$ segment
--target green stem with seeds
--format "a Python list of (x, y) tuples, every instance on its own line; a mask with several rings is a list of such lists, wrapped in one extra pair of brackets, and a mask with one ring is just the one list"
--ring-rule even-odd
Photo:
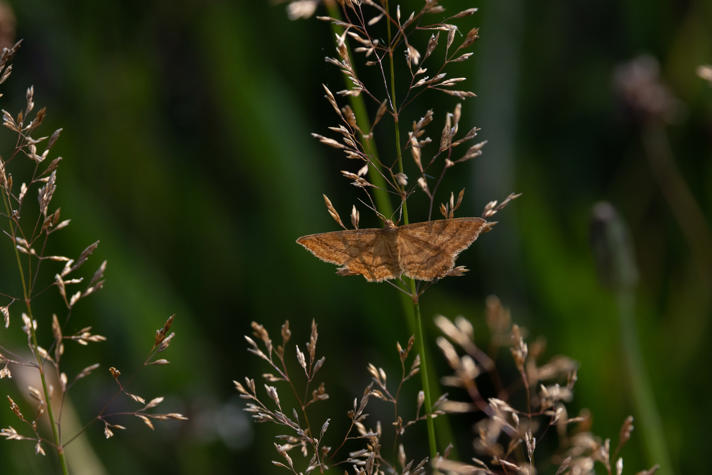
[[(411, 278), (407, 278), (412, 299), (410, 304), (415, 314), (415, 331), (419, 354), (421, 362), (420, 371), (424, 395), (424, 403), (427, 415), (426, 422), (431, 461), (437, 456), (437, 446), (434, 422), (432, 415), (432, 402), (425, 337), (423, 329), (421, 311), (415, 280)], [(403, 173), (404, 169), (400, 137), (398, 114), (396, 103), (393, 54), (390, 50), (389, 57), (390, 81), (392, 106), (394, 110), (394, 121), (395, 137), (397, 160), (399, 172)], [(404, 225), (409, 224), (409, 216), (407, 204), (405, 197), (405, 190), (401, 189), (402, 197), (402, 212)], [(391, 38), (390, 23), (388, 23), (388, 37), (389, 45)], [(409, 312), (411, 320), (413, 312)]]
[[(437, 452), (437, 446), (434, 422), (432, 415), (432, 400), (431, 396), (427, 354), (420, 307), (415, 280), (407, 278), (412, 298), (412, 303), (415, 314), (415, 330), (421, 364), (420, 366), (421, 380), (423, 388), (426, 413), (426, 422), (431, 461), (435, 459)], [(399, 116), (396, 97), (395, 72), (393, 53), (393, 49), (389, 47), (389, 63), (391, 104), (393, 112), (396, 152), (398, 167), (400, 173), (404, 172), (399, 125)], [(409, 224), (409, 218), (405, 192), (401, 185), (401, 200), (404, 226)], [(388, 44), (390, 47), (392, 41), (391, 22), (387, 20), (387, 34)], [(384, 5), (385, 11), (389, 11), (389, 5), (387, 0)]]
[[(406, 319), (411, 332), (415, 333), (421, 363), (420, 370), (424, 396), (424, 404), (428, 416), (426, 420), (431, 461), (437, 454), (437, 446), (434, 422), (431, 416), (432, 412), (432, 401), (429, 381), (428, 362), (426, 351), (420, 306), (417, 297), (416, 285), (414, 279), (408, 279), (412, 299), (405, 295), (401, 295), (401, 301)], [(385, 216), (391, 216), (394, 211), (386, 190), (386, 183), (379, 171), (375, 168), (379, 162), (376, 146), (372, 138), (362, 138), (361, 142), (365, 153), (372, 157), (372, 167), (369, 167), (369, 180), (376, 186), (373, 190), (378, 211)], [(393, 111), (397, 159), (399, 172), (404, 172), (395, 91), (395, 79), (393, 55), (391, 50), (389, 62), (391, 98)], [(358, 124), (361, 130), (370, 130), (370, 123), (366, 107), (361, 96), (349, 96), (351, 106), (353, 110)], [(327, 7), (330, 17), (341, 20), (341, 10), (334, 4), (326, 2)], [(409, 224), (407, 203), (402, 199), (403, 224)], [(387, 32), (389, 45), (392, 37), (390, 20), (387, 24)], [(342, 34), (343, 30), (339, 27), (332, 24), (332, 28), (336, 34)], [(345, 78), (348, 87), (352, 86), (349, 79)], [(387, 0), (384, 7), (387, 12), (389, 8)]]
[[(29, 329), (32, 348), (32, 352), (36, 360), (37, 366), (39, 372), (44, 398), (46, 403), (47, 415), (51, 429), (54, 444), (63, 475), (69, 475), (69, 471), (59, 433), (59, 423), (55, 421), (53, 411), (51, 397), (49, 389), (44, 372), (42, 359), (37, 350), (38, 346), (38, 342), (35, 329), (33, 324), (34, 320), (31, 305), (31, 294), (27, 286), (19, 251), (16, 245), (13, 245), (16, 261), (20, 276), (23, 292), (23, 296), (28, 316), (30, 320)], [(3, 193), (3, 203), (9, 223), (11, 236), (15, 236), (15, 229), (12, 217), (12, 211), (9, 200), (9, 192), (6, 188)]]

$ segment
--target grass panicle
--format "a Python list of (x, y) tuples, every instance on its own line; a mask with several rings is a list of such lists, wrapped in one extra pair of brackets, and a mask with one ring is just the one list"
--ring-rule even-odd
[[(105, 437), (112, 437), (115, 429), (125, 429), (115, 421), (123, 416), (136, 417), (152, 430), (154, 420), (185, 420), (182, 414), (157, 412), (156, 408), (163, 402), (164, 397), (155, 397), (148, 400), (127, 390), (126, 383), (119, 381), (120, 371), (112, 366), (109, 371), (117, 386), (115, 396), (126, 396), (126, 409), (108, 411), (109, 403), (73, 434), (63, 426), (63, 412), (69, 404), (69, 391), (81, 380), (95, 373), (100, 363), (91, 363), (75, 374), (65, 372), (62, 365), (65, 351), (102, 343), (107, 339), (89, 326), (77, 328), (72, 324), (72, 312), (78, 305), (103, 287), (107, 261), (101, 262), (92, 273), (86, 274), (85, 269), (98, 247), (98, 241), (89, 244), (75, 258), (47, 253), (54, 234), (66, 228), (70, 223), (54, 200), (62, 158), (52, 156), (52, 150), (62, 131), (58, 129), (47, 136), (38, 136), (47, 109), (36, 107), (34, 87), (30, 86), (26, 91), (24, 108), (15, 114), (2, 109), (2, 125), (14, 135), (14, 148), (0, 158), (0, 194), (2, 198), (1, 224), (4, 238), (16, 269), (17, 286), (0, 291), (0, 310), (5, 329), (4, 337), (0, 338), (0, 373), (10, 410), (17, 419), (18, 424), (0, 428), (0, 436), (8, 440), (29, 441), (34, 444), (36, 454), (45, 455), (48, 449), (56, 453), (61, 473), (70, 473), (64, 449), (94, 423), (103, 423)], [(174, 317), (170, 317), (165, 326), (157, 332), (154, 345), (144, 365), (160, 365), (169, 362), (156, 356), (168, 347), (174, 334), (168, 332)], [(19, 42), (10, 48), (4, 48), (0, 56), (0, 85), (12, 74), (11, 60), (21, 46)], [(58, 294), (57, 307), (51, 314), (38, 314), (37, 308), (44, 309), (53, 292)], [(18, 346), (10, 333), (16, 329), (24, 335), (26, 350)]]

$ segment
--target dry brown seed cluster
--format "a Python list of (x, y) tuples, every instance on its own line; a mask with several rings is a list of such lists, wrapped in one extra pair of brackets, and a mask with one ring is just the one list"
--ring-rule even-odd
[[(281, 327), (282, 343), (275, 348), (267, 331), (262, 325), (252, 322), (254, 338), (247, 336), (248, 350), (266, 362), (274, 372), (261, 375), (266, 382), (263, 396), (254, 379), (246, 377), (244, 383), (234, 382), (255, 422), (271, 422), (285, 431), (276, 437), (275, 449), (280, 458), (272, 463), (295, 473), (309, 473), (342, 466), (357, 474), (405, 473), (424, 474), (432, 468), (436, 473), (475, 474), (537, 473), (538, 462), (555, 465), (558, 474), (584, 475), (594, 473), (595, 466), (601, 466), (610, 474), (622, 474), (621, 450), (630, 438), (633, 427), (632, 416), (624, 421), (614, 450), (610, 439), (602, 440), (591, 433), (591, 415), (585, 410), (575, 417), (570, 417), (567, 409), (577, 377), (577, 363), (564, 356), (557, 356), (540, 363), (546, 346), (541, 339), (528, 344), (523, 329), (511, 323), (509, 313), (494, 296), (487, 301), (487, 321), (492, 338), (485, 352), (475, 342), (473, 325), (462, 316), (452, 320), (440, 316), (435, 319), (444, 336), (436, 341), (453, 373), (442, 378), (442, 383), (467, 396), (465, 400), (455, 401), (443, 396), (435, 403), (432, 417), (478, 411), (486, 416), (476, 424), (473, 443), (476, 453), (469, 462), (449, 459), (450, 447), (430, 464), (428, 459), (410, 456), (404, 436), (409, 428), (429, 417), (423, 411), (423, 391), (416, 394), (416, 412), (412, 418), (405, 417), (400, 410), (406, 383), (420, 372), (419, 355), (411, 356), (415, 340), (411, 337), (406, 345), (396, 344), (401, 371), (395, 385), (384, 369), (373, 364), (366, 366), (371, 380), (346, 414), (351, 422), (345, 435), (332, 445), (326, 440), (331, 417), (314, 427), (311, 405), (329, 398), (320, 382), (309, 400), (302, 398), (316, 383), (313, 378), (326, 359), (316, 357), (317, 328), (313, 321), (306, 353), (294, 344), (294, 355), (304, 374), (297, 380), (289, 371), (287, 344), (291, 337), (288, 321)], [(501, 347), (509, 348), (513, 363), (519, 372), (520, 382), (503, 380), (504, 373), (498, 368), (507, 362), (494, 360)], [(393, 409), (393, 421), (374, 418), (374, 399), (386, 404)], [(556, 453), (541, 453), (540, 441), (557, 436), (559, 448)], [(509, 401), (522, 400), (522, 396), (511, 390), (519, 386), (524, 393), (525, 408), (514, 407)], [(484, 393), (483, 387), (495, 389), (492, 395)], [(653, 474), (658, 467), (654, 467), (644, 473)], [(297, 401), (293, 408), (286, 399)]]
[[(87, 281), (80, 273), (98, 247), (98, 241), (89, 245), (75, 258), (45, 253), (51, 236), (69, 225), (70, 219), (63, 219), (53, 200), (59, 183), (58, 172), (62, 157), (50, 158), (52, 149), (61, 134), (60, 128), (49, 136), (35, 137), (46, 115), (44, 107), (36, 111), (34, 87), (29, 87), (26, 92), (24, 109), (15, 115), (2, 109), (2, 125), (16, 136), (14, 150), (0, 157), (0, 224), (14, 254), (21, 294), (3, 291), (0, 307), (5, 328), (10, 328), (14, 315), (20, 314), (30, 359), (0, 343), (0, 380), (14, 378), (24, 400), (7, 396), (11, 411), (23, 425), (20, 431), (11, 426), (0, 429), (0, 436), (10, 440), (30, 440), (34, 442), (36, 454), (44, 455), (46, 446), (55, 451), (63, 472), (68, 472), (63, 450), (93, 422), (102, 420), (107, 438), (113, 434), (112, 430), (124, 427), (108, 421), (120, 416), (136, 416), (153, 430), (152, 420), (185, 420), (181, 414), (151, 412), (163, 401), (163, 397), (152, 398), (147, 404), (143, 397), (127, 392), (119, 381), (120, 371), (112, 367), (110, 371), (120, 391), (142, 405), (140, 409), (109, 413), (103, 410), (76, 434), (63, 434), (62, 429), (62, 411), (67, 393), (76, 382), (90, 375), (99, 367), (98, 363), (90, 364), (70, 378), (63, 370), (61, 364), (67, 342), (75, 342), (81, 346), (103, 342), (107, 338), (93, 332), (91, 325), (78, 329), (71, 329), (72, 310), (83, 300), (103, 287), (106, 261), (102, 262)], [(35, 301), (54, 286), (65, 307), (50, 316), (36, 316), (33, 311)], [(153, 356), (167, 348), (173, 336), (167, 334), (172, 317), (157, 337), (146, 364), (165, 364), (168, 360), (154, 360)], [(11, 60), (19, 47), (19, 42), (10, 48), (3, 49), (0, 55), (0, 85), (7, 80), (12, 71)], [(45, 272), (49, 267), (54, 277), (48, 282), (42, 282), (40, 270)], [(49, 432), (38, 422), (43, 419), (49, 422)], [(33, 195), (37, 200), (37, 208), (27, 201)], [(32, 166), (27, 168), (22, 162), (29, 160)]]
[[(406, 345), (396, 344), (401, 371), (396, 383), (391, 383), (385, 370), (372, 364), (367, 366), (371, 381), (354, 401), (352, 408), (346, 412), (350, 423), (344, 435), (339, 437), (331, 436), (336, 442), (332, 445), (326, 440), (331, 418), (324, 420), (320, 426), (314, 424), (312, 406), (328, 399), (324, 384), (315, 382), (316, 374), (325, 362), (325, 358), (315, 356), (318, 334), (316, 323), (312, 322), (310, 338), (303, 353), (298, 345), (294, 345), (294, 353), (298, 366), (302, 368), (304, 374), (299, 376), (291, 373), (287, 347), (291, 337), (288, 321), (282, 325), (282, 343), (275, 347), (267, 330), (260, 324), (252, 322), (253, 337), (245, 336), (249, 351), (267, 363), (272, 371), (261, 375), (266, 383), (260, 391), (254, 379), (246, 377), (243, 382), (233, 381), (237, 390), (246, 402), (246, 410), (256, 422), (267, 422), (279, 426), (284, 432), (276, 436), (275, 448), (279, 457), (273, 463), (294, 473), (309, 473), (335, 467), (349, 469), (356, 474), (377, 474), (384, 473), (427, 474), (428, 458), (409, 458), (403, 437), (411, 427), (426, 420), (427, 416), (423, 409), (423, 391), (416, 393), (416, 412), (408, 418), (400, 410), (406, 383), (420, 372), (420, 358), (413, 354), (414, 340), (412, 336)], [(392, 408), (393, 420), (374, 419), (367, 410), (373, 407), (374, 400), (379, 400)], [(434, 405), (433, 418), (444, 414), (443, 406), (448, 402), (443, 396)], [(310, 400), (301, 396), (311, 392)], [(394, 459), (390, 459), (391, 453), (398, 453)], [(286, 401), (295, 401), (293, 407)]]
[(266, 362), (273, 372), (263, 374), (263, 379), (269, 383), (287, 383), (297, 406), (290, 410), (284, 407), (276, 386), (265, 383), (264, 388), (268, 401), (262, 401), (253, 378), (245, 378), (244, 384), (234, 380), (235, 386), (242, 398), (247, 401), (246, 411), (251, 414), (255, 422), (270, 422), (283, 427), (287, 432), (276, 437), (283, 443), (275, 443), (275, 447), (281, 459), (272, 462), (297, 474), (291, 454), (296, 447), (304, 457), (310, 457), (304, 473), (309, 473), (317, 469), (322, 471), (328, 468), (328, 456), (331, 449), (322, 442), (329, 425), (329, 420), (324, 421), (318, 431), (314, 431), (308, 416), (308, 408), (318, 402), (327, 400), (329, 396), (323, 383), (314, 386), (316, 376), (325, 361), (324, 357), (317, 358), (318, 331), (316, 323), (312, 321), (310, 337), (305, 346), (307, 353), (303, 353), (295, 344), (295, 355), (299, 366), (304, 373), (303, 391), (297, 391), (293, 377), (289, 372), (286, 360), (286, 350), (291, 338), (291, 332), (288, 321), (282, 325), (281, 334), (282, 343), (275, 348), (268, 332), (260, 323), (252, 322), (253, 337), (245, 336), (249, 351)]
[[(596, 463), (602, 465), (609, 474), (621, 474), (623, 464), (620, 451), (630, 437), (633, 426), (632, 416), (624, 421), (615, 450), (610, 450), (610, 439), (602, 440), (590, 433), (590, 416), (585, 410), (578, 417), (569, 417), (566, 405), (571, 401), (577, 376), (577, 363), (564, 356), (556, 356), (544, 363), (538, 363), (546, 347), (541, 339), (528, 344), (521, 328), (511, 322), (509, 311), (503, 307), (496, 297), (489, 297), (487, 303), (487, 323), (492, 336), (487, 353), (475, 344), (472, 324), (461, 316), (452, 321), (442, 316), (436, 318), (436, 324), (445, 336), (438, 339), (438, 345), (454, 373), (442, 379), (443, 384), (464, 392), (468, 396), (466, 401), (449, 401), (442, 407), (447, 413), (482, 412), (487, 416), (476, 424), (476, 435), (473, 444), (477, 454), (470, 463), (439, 458), (434, 461), (434, 467), (442, 473), (469, 474), (536, 473), (538, 442), (556, 432), (560, 449), (553, 459), (558, 469), (557, 474), (593, 474)], [(516, 386), (502, 379), (493, 357), (500, 347), (508, 347), (520, 378), (526, 407), (515, 408), (508, 401), (522, 398), (508, 389)], [(492, 396), (483, 393), (482, 387), (494, 387)], [(654, 473), (656, 467), (645, 473)], [(486, 384), (482, 378), (490, 379)]]

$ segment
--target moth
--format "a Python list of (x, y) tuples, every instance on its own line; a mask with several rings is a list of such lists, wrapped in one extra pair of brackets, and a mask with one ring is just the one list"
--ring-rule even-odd
[(482, 232), (489, 231), (495, 223), (476, 217), (464, 217), (436, 220), (397, 226), (389, 220), (384, 223), (386, 227), (336, 231), (302, 236), (296, 241), (319, 259), (340, 266), (336, 273), (343, 275), (362, 275), (368, 282), (379, 282), (398, 278), (404, 275), (417, 280), (428, 281), (440, 279), (453, 270), (457, 256), (471, 245)]

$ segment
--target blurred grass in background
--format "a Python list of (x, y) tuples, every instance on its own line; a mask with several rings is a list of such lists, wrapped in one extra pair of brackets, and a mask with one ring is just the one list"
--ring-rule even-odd
[[(189, 415), (191, 422), (159, 424), (156, 433), (131, 420), (129, 432), (104, 441), (100, 424), (89, 429), (91, 445), (109, 473), (273, 473), (271, 429), (248, 422), (230, 380), (265, 370), (245, 351), (242, 337), (255, 319), (274, 332), (289, 318), (297, 342), (305, 341), (312, 317), (319, 323), (321, 352), (328, 357), (323, 377), (332, 396), (329, 416), (343, 414), (368, 380), (365, 365), (396, 366), (395, 340), (407, 341), (397, 296), (391, 287), (335, 276), (332, 267), (316, 261), (293, 242), (298, 235), (335, 229), (322, 204), (321, 193), (328, 193), (338, 210), (346, 213), (356, 198), (336, 172), (346, 166), (342, 157), (308, 137), (336, 122), (320, 88), (323, 81), (336, 89), (343, 83), (337, 71), (322, 60), (334, 52), (329, 25), (315, 20), (289, 22), (283, 8), (256, 1), (59, 2), (26, 0), (11, 2), (23, 43), (2, 106), (14, 112), (22, 103), (26, 86), (35, 84), (35, 100), (49, 109), (45, 130), (65, 129), (54, 151), (65, 158), (58, 177), (57, 202), (74, 224), (61, 234), (63, 250), (71, 256), (99, 238), (98, 257), (109, 259), (106, 288), (75, 311), (76, 327), (90, 324), (109, 339), (100, 347), (68, 351), (79, 369), (95, 360), (129, 371), (139, 367), (152, 343), (152, 335), (170, 313), (177, 313), (169, 368), (138, 371), (132, 389), (146, 396), (167, 395), (165, 406)], [(614, 91), (615, 68), (644, 53), (659, 60), (661, 78), (680, 102), (679, 115), (667, 131), (675, 162), (708, 221), (712, 221), (712, 88), (694, 74), (698, 65), (712, 62), (712, 5), (709, 1), (535, 2), (493, 0), (471, 3), (481, 9), (470, 21), (481, 28), (474, 59), (464, 71), (478, 96), (463, 111), (463, 123), (482, 127), (481, 137), (489, 140), (483, 156), (449, 187), (468, 186), (463, 215), (476, 215), (486, 202), (516, 191), (525, 195), (499, 216), (500, 224), (457, 260), (473, 270), (466, 278), (445, 280), (430, 290), (422, 301), (424, 316), (465, 314), (482, 330), (485, 295), (497, 294), (533, 336), (546, 336), (550, 353), (563, 353), (581, 362), (575, 405), (592, 410), (595, 434), (615, 438), (626, 414), (634, 413), (623, 358), (614, 296), (598, 281), (588, 235), (592, 204), (604, 198), (616, 206), (630, 227), (639, 268), (636, 315), (642, 349), (675, 472), (703, 473), (712, 389), (708, 373), (711, 305), (709, 272), (699, 260), (656, 179), (644, 143), (645, 127), (631, 115)], [(97, 413), (114, 384), (104, 371), (69, 393), (84, 419)], [(2, 442), (3, 473), (46, 473), (28, 445)], [(649, 466), (639, 430), (623, 453), (629, 471)], [(454, 103), (439, 97), (435, 114), (452, 109)], [(464, 453), (468, 453), (468, 424), (462, 424)], [(1, 425), (12, 423), (9, 411), (0, 411)], [(381, 144), (381, 155), (393, 152)]]

